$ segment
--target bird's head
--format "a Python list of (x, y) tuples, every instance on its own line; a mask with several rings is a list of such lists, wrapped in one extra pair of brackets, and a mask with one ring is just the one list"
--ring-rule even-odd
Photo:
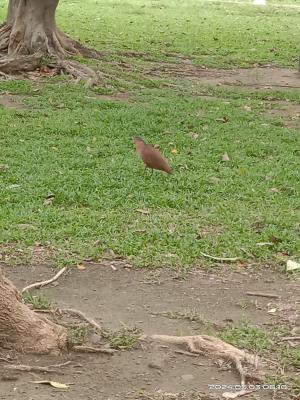
[(141, 137), (135, 136), (133, 137), (132, 138), (133, 142), (136, 144), (140, 143), (144, 143), (145, 145), (145, 142)]

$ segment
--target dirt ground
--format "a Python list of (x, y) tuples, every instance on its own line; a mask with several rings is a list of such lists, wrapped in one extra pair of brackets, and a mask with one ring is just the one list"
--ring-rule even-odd
[[(71, 269), (56, 282), (38, 291), (48, 297), (55, 307), (79, 309), (107, 329), (117, 330), (123, 326), (136, 327), (146, 334), (190, 335), (207, 333), (207, 322), (223, 327), (230, 322), (238, 322), (245, 319), (258, 328), (271, 331), (272, 327), (284, 324), (292, 329), (300, 329), (300, 280), (285, 277), (271, 268), (249, 269), (243, 267), (234, 270), (229, 266), (219, 269), (218, 275), (198, 269), (191, 270), (186, 276), (172, 270), (137, 270), (122, 262), (103, 261), (100, 265), (88, 263), (83, 270)], [(137, 344), (134, 349), (120, 351), (113, 355), (95, 354), (88, 355), (75, 353), (65, 354), (60, 358), (31, 356), (18, 356), (14, 363), (43, 366), (71, 361), (68, 365), (61, 367), (59, 373), (8, 373), (0, 368), (0, 400), (37, 400), (62, 399), (115, 400), (119, 399), (140, 400), (206, 400), (222, 398), (222, 390), (210, 390), (208, 385), (228, 385), (240, 383), (236, 372), (212, 359), (200, 356), (196, 358), (176, 353), (174, 347), (155, 344)], [(240, 86), (256, 90), (275, 89), (300, 89), (299, 75), (294, 71), (275, 68), (255, 68), (248, 70), (211, 70), (191, 65), (188, 60), (184, 66), (159, 65), (148, 70), (149, 75), (180, 77), (195, 79), (202, 84)], [(37, 266), (12, 267), (2, 266), (5, 273), (20, 289), (30, 283), (49, 278), (53, 275), (52, 269), (37, 262)], [(282, 101), (270, 101), (265, 110), (267, 116), (281, 118), (286, 127), (299, 128), (300, 104)], [(273, 393), (265, 389), (242, 397), (249, 400), (290, 400), (290, 390)], [(21, 97), (6, 92), (0, 94), (0, 107), (24, 108)], [(63, 390), (34, 383), (39, 380), (52, 380), (69, 384), (69, 389)], [(279, 295), (278, 299), (247, 296), (248, 291), (269, 293)], [(128, 101), (128, 95), (105, 96), (110, 100)], [(300, 371), (294, 370), (295, 378), (300, 380)]]
[[(58, 307), (79, 309), (107, 329), (119, 329), (124, 325), (131, 327), (137, 326), (145, 334), (191, 335), (205, 333), (206, 325), (202, 322), (209, 321), (223, 327), (230, 321), (237, 322), (246, 317), (252, 325), (266, 329), (284, 321), (293, 326), (297, 325), (297, 313), (300, 302), (299, 280), (285, 279), (283, 275), (270, 270), (258, 271), (245, 269), (234, 271), (228, 265), (221, 274), (207, 273), (202, 270), (191, 270), (187, 276), (181, 277), (176, 271), (135, 269), (131, 268), (125, 263), (112, 263), (108, 261), (100, 264), (87, 263), (85, 270), (71, 269), (56, 282), (38, 291), (46, 296)], [(136, 345), (134, 349), (120, 351), (112, 356), (107, 355), (66, 354), (59, 359), (52, 357), (37, 357), (19, 356), (17, 361), (24, 364), (43, 366), (71, 361), (69, 365), (61, 368), (59, 374), (27, 373), (8, 375), (2, 371), (0, 399), (29, 399), (34, 400), (43, 399), (112, 399), (206, 399), (221, 398), (222, 390), (211, 391), (208, 385), (227, 384), (239, 384), (239, 378), (235, 371), (220, 366), (213, 360), (202, 356), (195, 358), (175, 353), (176, 349), (156, 344)], [(5, 267), (4, 272), (20, 289), (30, 283), (51, 277), (53, 273), (50, 268), (38, 266), (34, 267)], [(276, 399), (284, 400), (289, 398), (289, 390), (281, 392), (278, 396), (266, 390), (261, 390), (245, 398), (258, 400)], [(32, 382), (47, 379), (70, 384), (69, 390), (60, 390), (44, 385), (39, 385)], [(246, 296), (247, 291), (265, 292), (280, 295), (279, 299)], [(170, 393), (164, 397), (159, 393)], [(272, 313), (268, 312), (273, 309), (277, 310)]]
[(160, 63), (149, 68), (146, 72), (147, 74), (155, 76), (169, 76), (183, 78), (189, 78), (206, 85), (219, 86), (223, 85), (234, 86), (239, 86), (249, 88), (253, 88), (259, 90), (264, 89), (277, 90), (300, 89), (300, 73), (295, 70), (274, 67), (270, 66), (260, 67), (256, 66), (250, 69), (237, 68), (232, 70), (210, 69), (192, 64), (192, 61), (187, 59), (184, 63), (164, 63)]
[[(250, 90), (300, 90), (300, 73), (295, 70), (271, 67), (255, 67), (251, 69), (245, 69), (239, 68), (232, 70), (228, 70), (208, 69), (204, 67), (193, 65), (191, 60), (187, 59), (183, 62), (177, 63), (156, 63), (142, 72), (149, 76), (180, 78), (192, 80), (204, 85), (213, 86), (227, 86), (243, 88)], [(300, 129), (300, 104), (288, 101), (271, 100), (265, 102), (266, 106), (265, 116), (272, 118), (279, 118), (284, 126), (289, 128)], [(5, 91), (0, 94), (0, 107), (22, 109), (30, 109), (23, 102), (24, 97)], [(121, 101), (130, 102), (130, 94), (123, 92), (110, 95), (96, 95), (96, 98), (100, 98), (104, 100)]]

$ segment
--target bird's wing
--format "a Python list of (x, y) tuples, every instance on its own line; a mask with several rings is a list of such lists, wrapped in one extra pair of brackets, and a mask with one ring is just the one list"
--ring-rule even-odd
[(164, 169), (164, 170), (169, 168), (167, 161), (165, 159), (159, 151), (159, 150), (150, 145), (146, 145), (143, 150), (143, 152), (142, 156), (144, 161), (149, 167), (159, 169)]

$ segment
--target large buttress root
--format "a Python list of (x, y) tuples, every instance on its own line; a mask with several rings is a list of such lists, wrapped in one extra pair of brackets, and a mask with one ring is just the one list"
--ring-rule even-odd
[(67, 347), (67, 330), (63, 327), (55, 324), (47, 319), (39, 317), (34, 311), (22, 303), (19, 293), (12, 283), (3, 276), (0, 270), (0, 347), (14, 350), (18, 352), (26, 353), (49, 354), (58, 354)]
[(69, 73), (72, 68), (71, 74), (76, 77), (95, 81), (96, 77), (92, 70), (86, 66), (84, 73), (78, 62), (74, 62), (71, 66), (69, 64), (63, 65), (62, 60), (66, 57), (80, 55), (86, 57), (99, 57), (100, 52), (86, 47), (62, 32), (57, 28), (55, 20), (55, 13), (59, 0), (10, 0), (9, 3), (6, 22), (0, 28), (0, 52), (3, 56), (0, 60), (0, 71), (7, 74), (13, 74), (33, 70), (40, 66), (42, 59), (46, 57), (59, 61), (60, 65), (65, 72)]

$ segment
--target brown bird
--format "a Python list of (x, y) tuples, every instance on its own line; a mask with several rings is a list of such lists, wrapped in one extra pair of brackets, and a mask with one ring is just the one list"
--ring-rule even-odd
[(154, 169), (163, 171), (169, 174), (172, 174), (172, 170), (168, 163), (158, 150), (151, 145), (144, 142), (144, 140), (139, 137), (132, 137), (133, 141), (135, 145), (137, 152), (145, 164), (145, 168), (149, 168), (153, 170)]

